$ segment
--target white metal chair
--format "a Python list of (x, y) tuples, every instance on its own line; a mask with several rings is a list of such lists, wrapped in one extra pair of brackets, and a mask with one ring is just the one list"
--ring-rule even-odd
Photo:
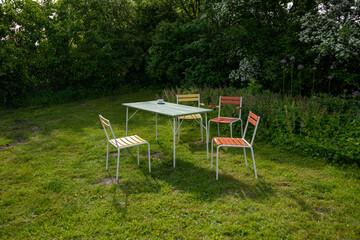
[[(182, 102), (195, 102), (197, 103), (197, 107), (204, 105), (204, 104), (200, 102), (200, 94), (187, 94), (183, 95), (176, 95), (176, 103), (178, 104)], [(202, 141), (203, 141), (203, 131), (202, 116), (199, 114), (195, 114), (191, 115), (181, 116), (177, 119), (180, 121), (185, 120), (194, 120), (198, 121), (200, 125), (200, 129)], [(178, 133), (178, 139), (180, 142), (180, 130)]]
[[(151, 172), (150, 150), (150, 144), (145, 140), (141, 138), (137, 135), (134, 135), (120, 138), (116, 138), (115, 136), (109, 120), (105, 118), (101, 115), (99, 115), (100, 120), (106, 135), (107, 139), (107, 145), (106, 166), (106, 170), (108, 170), (109, 145), (109, 143), (111, 144), (118, 149), (117, 165), (116, 180), (118, 180), (119, 164), (120, 153), (120, 149), (132, 147), (137, 146), (138, 164), (139, 166), (139, 146), (145, 144), (149, 145), (148, 146), (148, 152), (149, 170), (150, 174)], [(108, 133), (107, 128), (110, 129), (113, 139), (110, 139)]]
[[(215, 137), (212, 139), (211, 148), (211, 169), (213, 165), (213, 146), (214, 142), (218, 145), (217, 148), (216, 169), (216, 180), (218, 180), (218, 162), (219, 148), (222, 147), (239, 147), (244, 148), (244, 155), (245, 159), (246, 167), (248, 166), (247, 162), (246, 153), (246, 148), (250, 148), (251, 150), (254, 168), (256, 180), (258, 178), (257, 175), (255, 162), (253, 148), (253, 144), (258, 125), (260, 118), (260, 117), (255, 114), (251, 112), (250, 111), (248, 118), (245, 128), (244, 133), (242, 138), (229, 138)], [(249, 123), (255, 126), (252, 138), (250, 143), (245, 140), (245, 137)]]
[[(218, 124), (218, 137), (220, 137), (220, 130), (219, 125), (220, 123), (229, 124), (230, 126), (230, 135), (232, 138), (232, 124), (238, 121), (242, 122), (241, 123), (241, 133), (243, 133), (243, 124), (241, 118), (241, 109), (243, 109), (242, 104), (242, 97), (236, 97), (220, 96), (219, 101), (219, 106), (214, 105), (210, 105), (209, 107), (214, 108), (218, 108), (218, 117), (213, 119), (209, 120), (208, 126), (208, 130), (210, 134), (210, 123), (213, 122)], [(222, 117), (221, 114), (222, 104), (230, 104), (237, 105), (239, 106), (235, 108), (240, 111), (239, 112), (239, 116), (238, 118), (230, 117)]]

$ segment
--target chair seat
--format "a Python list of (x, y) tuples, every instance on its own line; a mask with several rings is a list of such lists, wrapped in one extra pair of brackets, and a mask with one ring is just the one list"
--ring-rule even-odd
[(189, 119), (201, 119), (201, 115), (199, 114), (195, 114), (191, 115), (181, 116), (178, 118), (182, 119), (186, 119), (184, 120)]
[[(128, 147), (135, 145), (138, 145), (143, 143), (147, 143), (147, 141), (141, 138), (137, 135), (133, 135), (131, 136), (119, 138), (116, 139), (117, 142), (119, 147), (121, 148)], [(116, 144), (114, 139), (111, 139), (110, 142), (112, 144), (116, 147)]]
[(250, 145), (241, 138), (228, 138), (218, 137), (214, 137), (213, 139), (216, 144), (221, 146), (222, 145), (226, 145), (243, 146), (248, 146)]
[(229, 118), (220, 117), (212, 119), (211, 118), (210, 122), (221, 123), (226, 123), (228, 124), (233, 122), (239, 120), (239, 118)]

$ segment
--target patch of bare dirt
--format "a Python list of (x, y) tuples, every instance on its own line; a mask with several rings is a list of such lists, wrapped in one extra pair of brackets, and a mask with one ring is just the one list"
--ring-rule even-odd
[(17, 126), (25, 126), (30, 125), (25, 121), (20, 120), (17, 120), (13, 121), (13, 124)]
[(82, 107), (86, 107), (90, 104), (86, 103), (81, 103), (75, 106), (76, 107), (81, 108)]
[(8, 148), (14, 147), (21, 144), (22, 143), (29, 142), (29, 140), (24, 139), (20, 137), (16, 137), (18, 138), (15, 138), (14, 142), (8, 145), (2, 146), (0, 146), (0, 151)]
[(163, 155), (159, 152), (155, 152), (149, 155), (153, 158), (155, 158), (160, 159), (162, 156)]
[(101, 184), (103, 183), (108, 186), (108, 185), (115, 184), (117, 183), (115, 178), (106, 178), (102, 179), (95, 183), (97, 186), (97, 184)]

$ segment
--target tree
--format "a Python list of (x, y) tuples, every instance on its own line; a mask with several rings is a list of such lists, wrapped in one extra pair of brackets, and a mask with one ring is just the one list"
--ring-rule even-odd
[(300, 41), (311, 46), (310, 51), (314, 56), (316, 65), (321, 65), (323, 69), (327, 69), (335, 75), (335, 79), (342, 80), (339, 84), (339, 88), (344, 88), (344, 84), (359, 88), (358, 80), (360, 76), (359, 72), (360, 52), (360, 1), (354, 0), (347, 1), (332, 0), (328, 1), (321, 1), (317, 7), (300, 19), (302, 28), (299, 34)]

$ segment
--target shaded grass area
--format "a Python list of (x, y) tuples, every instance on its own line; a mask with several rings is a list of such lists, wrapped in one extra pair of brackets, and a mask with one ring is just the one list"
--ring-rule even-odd
[[(180, 143), (177, 143), (177, 155), (176, 168), (172, 168), (172, 135), (168, 119), (164, 117), (159, 118), (159, 140), (155, 142), (155, 115), (147, 112), (139, 112), (130, 121), (129, 134), (137, 134), (150, 142), (152, 158), (152, 174), (147, 171), (146, 147), (141, 147), (140, 166), (137, 165), (136, 148), (121, 150), (119, 181), (115, 183), (117, 149), (111, 148), (109, 172), (105, 170), (106, 140), (98, 118), (98, 113), (110, 119), (117, 135), (125, 136), (125, 108), (120, 104), (127, 102), (153, 100), (156, 92), (140, 92), (44, 108), (29, 108), (0, 112), (0, 239), (82, 238), (87, 239), (111, 238), (211, 239), (236, 238), (257, 239), (261, 238), (318, 239), (358, 239), (360, 235), (360, 172), (358, 167), (328, 165), (324, 159), (307, 158), (295, 152), (289, 152), (263, 142), (255, 142), (254, 148), (259, 178), (255, 180), (252, 164), (246, 169), (242, 149), (225, 148), (220, 150), (219, 181), (215, 181), (215, 169), (210, 169), (210, 160), (206, 160), (206, 146), (202, 143), (198, 124), (186, 122), (182, 125)], [(217, 129), (212, 126), (212, 135), (216, 135)]]

